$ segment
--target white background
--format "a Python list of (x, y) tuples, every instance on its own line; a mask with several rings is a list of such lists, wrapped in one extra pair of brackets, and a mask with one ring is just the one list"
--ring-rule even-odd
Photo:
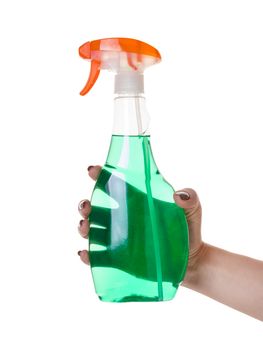
[(0, 306), (0, 346), (2, 350), (17, 349), (149, 349), (180, 348), (211, 349), (263, 349), (262, 323), (181, 286), (173, 302), (110, 304), (100, 302), (95, 295), (89, 268), (80, 262), (76, 251), (87, 248), (87, 242), (77, 235), (77, 226), (80, 219), (77, 210), (79, 199), (89, 198), (94, 184), (87, 176), (86, 167), (91, 164), (103, 164), (108, 150), (112, 124), (113, 75), (103, 71), (94, 89), (85, 98), (78, 95), (88, 77), (89, 63), (78, 57), (78, 47), (86, 41), (113, 36), (132, 37), (145, 41), (158, 48), (163, 58), (162, 63), (147, 70), (145, 74), (145, 88), (151, 120), (152, 147), (156, 161), (162, 173), (175, 188), (192, 187), (198, 192), (203, 206), (203, 236), (205, 241), (231, 251), (262, 259), (263, 230), (262, 226), (263, 170), (262, 164), (263, 74), (263, 6), (261, 1), (137, 1), (66, 1), (50, 1), (1, 1), (0, 10), (1, 59), (0, 70), (0, 114), (1, 179)]

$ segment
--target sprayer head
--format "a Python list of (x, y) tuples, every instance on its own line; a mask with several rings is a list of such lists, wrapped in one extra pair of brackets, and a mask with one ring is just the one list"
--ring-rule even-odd
[(157, 49), (146, 43), (135, 39), (127, 38), (107, 38), (84, 43), (79, 49), (79, 53), (82, 58), (90, 60), (91, 64), (90, 74), (87, 82), (80, 94), (84, 95), (88, 93), (95, 83), (99, 75), (101, 69), (106, 69), (116, 73), (115, 82), (115, 93), (139, 93), (143, 92), (143, 73), (146, 68), (156, 63), (160, 62), (161, 58), (160, 54)]

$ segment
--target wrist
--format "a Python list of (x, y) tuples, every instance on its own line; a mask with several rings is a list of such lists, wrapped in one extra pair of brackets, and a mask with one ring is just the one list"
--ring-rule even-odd
[(201, 242), (201, 243), (197, 250), (192, 253), (190, 253), (188, 263), (186, 274), (182, 283), (182, 286), (193, 289), (194, 285), (198, 283), (198, 279), (200, 274), (201, 267), (205, 260), (205, 257), (209, 249), (209, 245), (205, 242)]

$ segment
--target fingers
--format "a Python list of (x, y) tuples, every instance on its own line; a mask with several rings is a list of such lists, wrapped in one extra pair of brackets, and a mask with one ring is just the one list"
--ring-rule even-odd
[(101, 171), (101, 166), (97, 166), (99, 165), (95, 166), (89, 166), (87, 170), (88, 170), (89, 175), (93, 180), (97, 180), (98, 177)]
[(80, 257), (80, 258), (82, 261), (83, 262), (88, 265), (89, 265), (89, 256), (87, 250), (82, 250), (84, 251), (79, 251), (78, 254)]
[[(80, 213), (83, 218), (87, 218), (89, 215), (91, 211), (91, 205), (89, 200), (85, 199), (79, 202), (78, 209)], [(88, 170), (89, 176), (94, 180), (96, 180), (98, 177), (101, 171), (101, 166), (89, 166), (87, 170)]]
[[(88, 219), (89, 214), (90, 216), (91, 210), (91, 204), (89, 200), (85, 199), (79, 203), (78, 208), (80, 214), (83, 218), (79, 223), (78, 230), (80, 234), (83, 238), (88, 238), (89, 231), (90, 229), (90, 225)], [(89, 166), (87, 170), (88, 170), (89, 175), (93, 180), (97, 180), (98, 177), (101, 171), (101, 166)], [(78, 254), (80, 258), (85, 264), (89, 264), (89, 257), (87, 249), (82, 251), (79, 251)]]
[(88, 219), (81, 219), (79, 223), (78, 230), (80, 234), (83, 238), (88, 238), (89, 228), (90, 230), (90, 225)]
[(78, 206), (78, 209), (80, 214), (83, 218), (87, 218), (89, 215), (91, 211), (91, 205), (89, 200), (85, 199), (81, 201), (80, 202)]

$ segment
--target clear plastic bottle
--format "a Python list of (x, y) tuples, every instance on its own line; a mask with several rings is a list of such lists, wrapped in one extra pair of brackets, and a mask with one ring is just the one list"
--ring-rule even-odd
[[(148, 129), (149, 123), (149, 116), (146, 109), (143, 91), (143, 76), (140, 72), (127, 70), (123, 61), (115, 79), (114, 120), (113, 133), (107, 158), (94, 188), (91, 201), (92, 209), (90, 216), (89, 251), (92, 274), (96, 292), (101, 301), (121, 302), (130, 301), (158, 301), (169, 300), (173, 298), (186, 270), (188, 258), (188, 231), (187, 224), (183, 209), (177, 206), (173, 199), (174, 189), (163, 177), (157, 167), (152, 154)], [(108, 41), (106, 47), (115, 54), (103, 55), (112, 62), (119, 59), (116, 54), (116, 41), (128, 40), (131, 46), (139, 42), (134, 39), (112, 39), (102, 39)], [(126, 66), (136, 66), (136, 59), (130, 59)], [(142, 62), (142, 56), (139, 61)]]

